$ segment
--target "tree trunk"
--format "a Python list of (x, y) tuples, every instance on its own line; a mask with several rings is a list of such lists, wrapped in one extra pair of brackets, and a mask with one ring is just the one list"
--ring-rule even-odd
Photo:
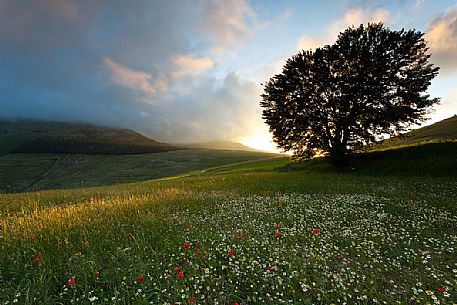
[(347, 157), (348, 151), (346, 145), (342, 143), (334, 143), (330, 151), (330, 160), (334, 165), (341, 166), (345, 165), (347, 162)]

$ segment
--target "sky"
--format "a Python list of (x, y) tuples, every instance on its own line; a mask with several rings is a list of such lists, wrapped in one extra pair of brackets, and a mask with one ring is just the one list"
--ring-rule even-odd
[(351, 26), (381, 21), (392, 30), (415, 29), (424, 33), (432, 54), (431, 61), (441, 68), (439, 76), (434, 79), (429, 91), (432, 97), (441, 97), (441, 102), (429, 116), (431, 123), (457, 114), (457, 2), (442, 0), (350, 1), (200, 0), (144, 0), (128, 1), (104, 0), (0, 0), (0, 118), (20, 118), (83, 122), (134, 129), (159, 141), (175, 143), (220, 140), (240, 141), (245, 144), (267, 150), (275, 149), (267, 126), (263, 123), (259, 104), (263, 90), (261, 84), (282, 70), (285, 60), (302, 49), (311, 49), (333, 43), (340, 32)]

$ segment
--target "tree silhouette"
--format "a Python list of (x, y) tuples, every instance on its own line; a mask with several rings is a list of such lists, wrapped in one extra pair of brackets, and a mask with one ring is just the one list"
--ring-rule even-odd
[(314, 50), (302, 51), (288, 59), (281, 73), (271, 78), (264, 86), (262, 97), (263, 117), (273, 135), (273, 139), (278, 147), (286, 151), (292, 151), (297, 159), (310, 158), (320, 154), (329, 155), (334, 163), (344, 162), (349, 153), (388, 134), (393, 135), (405, 130), (410, 124), (422, 122), (429, 107), (438, 102), (439, 98), (430, 98), (426, 91), (439, 69), (429, 62), (430, 55), (422, 33), (414, 30), (392, 31), (381, 23), (373, 23), (366, 26), (352, 27), (339, 34), (336, 43)]

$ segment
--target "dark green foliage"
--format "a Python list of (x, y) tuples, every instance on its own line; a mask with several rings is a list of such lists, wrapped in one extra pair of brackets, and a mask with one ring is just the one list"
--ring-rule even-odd
[(276, 75), (265, 84), (261, 105), (264, 109), (263, 118), (269, 126), (276, 144), (285, 151), (292, 151), (297, 159), (310, 158), (319, 154), (330, 155), (331, 159), (337, 162), (344, 161), (348, 153), (376, 140), (386, 134), (395, 134), (404, 130), (409, 124), (422, 122), (428, 108), (439, 101), (425, 93), (431, 81), (438, 73), (438, 68), (428, 62), (430, 57), (423, 33), (412, 30), (393, 31), (380, 24), (361, 25), (357, 28), (350, 28), (340, 34), (336, 42), (313, 51), (302, 51), (288, 59), (281, 74)]

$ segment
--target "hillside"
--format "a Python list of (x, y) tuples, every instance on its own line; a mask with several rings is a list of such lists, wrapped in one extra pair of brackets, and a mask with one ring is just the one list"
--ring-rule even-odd
[[(456, 143), (426, 144), (416, 152), (410, 147), (382, 152), (359, 163), (365, 167), (334, 172), (324, 157), (297, 164), (281, 158), (222, 167), (179, 177), (118, 185), (111, 187), (83, 188), (0, 195), (0, 304), (108, 304), (185, 304), (341, 304), (343, 299), (349, 304), (428, 304), (433, 296), (436, 304), (455, 304), (457, 300), (455, 293), (457, 226), (457, 164)], [(180, 153), (184, 160), (190, 156), (185, 150), (160, 154), (165, 162), (167, 154)], [(128, 156), (103, 156), (110, 158)]]
[(0, 153), (45, 153), (68, 154), (112, 154), (116, 155), (129, 154), (138, 154), (162, 152), (179, 149), (168, 144), (158, 142), (142, 135), (132, 130), (98, 126), (89, 124), (22, 120), (14, 121), (6, 121), (0, 120)]
[(404, 134), (381, 141), (369, 147), (369, 149), (380, 150), (405, 146), (411, 146), (420, 144), (433, 143), (452, 141), (457, 141), (457, 114), (451, 117), (427, 126), (416, 129)]
[(259, 152), (197, 149), (195, 150), (180, 150), (149, 154), (121, 155), (68, 154), (7, 154), (0, 157), (0, 193), (8, 193), (22, 191), (32, 191), (36, 190), (98, 186), (140, 181), (181, 175), (214, 167), (236, 163), (269, 158), (277, 156), (278, 155)]
[(196, 148), (210, 149), (221, 150), (230, 150), (251, 151), (259, 151), (255, 149), (237, 142), (223, 141), (210, 141), (208, 142), (195, 143), (181, 144), (176, 144), (176, 146), (191, 148), (195, 149)]

